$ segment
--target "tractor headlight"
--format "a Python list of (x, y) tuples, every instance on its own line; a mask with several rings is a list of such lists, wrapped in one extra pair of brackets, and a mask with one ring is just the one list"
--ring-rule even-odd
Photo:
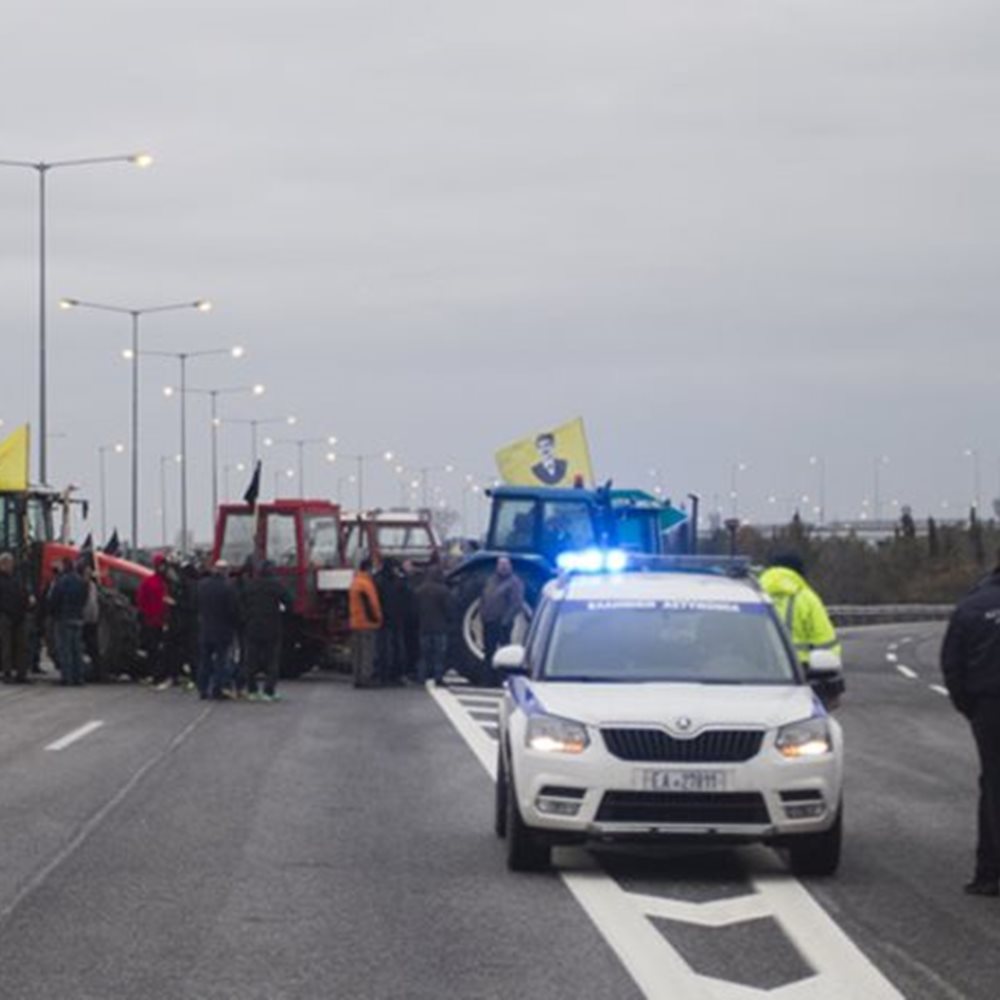
[(550, 715), (534, 715), (529, 718), (526, 733), (526, 744), (530, 749), (543, 752), (578, 754), (583, 752), (590, 743), (586, 728), (582, 723)]
[(828, 720), (819, 716), (810, 718), (783, 726), (777, 731), (776, 746), (778, 750), (786, 758), (804, 758), (825, 755), (832, 752), (832, 742)]

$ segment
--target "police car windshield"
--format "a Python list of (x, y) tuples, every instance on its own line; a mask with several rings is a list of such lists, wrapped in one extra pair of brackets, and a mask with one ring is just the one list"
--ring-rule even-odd
[(765, 605), (698, 601), (565, 601), (558, 609), (541, 677), (550, 681), (710, 683), (715, 684), (787, 684), (797, 682), (793, 664), (775, 620)]

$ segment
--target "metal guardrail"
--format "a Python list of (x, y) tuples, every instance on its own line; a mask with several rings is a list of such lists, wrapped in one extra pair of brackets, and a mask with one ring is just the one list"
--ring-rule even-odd
[(939, 621), (948, 620), (955, 605), (947, 604), (905, 604), (903, 605), (851, 605), (829, 606), (828, 611), (835, 624), (840, 626), (882, 624), (927, 621)]

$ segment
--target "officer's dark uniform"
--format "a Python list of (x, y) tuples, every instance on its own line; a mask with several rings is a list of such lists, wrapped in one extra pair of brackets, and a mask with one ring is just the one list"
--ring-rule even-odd
[(1000, 566), (995, 570), (959, 603), (952, 614), (942, 649), (941, 662), (945, 682), (954, 707), (970, 721), (978, 750), (981, 770), (977, 852), (975, 877), (965, 890), (976, 895), (1000, 895)]

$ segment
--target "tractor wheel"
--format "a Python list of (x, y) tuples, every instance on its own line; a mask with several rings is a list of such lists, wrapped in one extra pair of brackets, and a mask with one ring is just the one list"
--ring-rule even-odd
[(280, 675), (281, 679), (297, 679), (321, 662), (315, 643), (305, 636), (296, 622), (286, 622), (282, 637)]
[[(483, 566), (458, 580), (455, 592), (455, 624), (449, 642), (449, 666), (473, 684), (484, 684), (488, 676), (485, 670), (483, 632), (480, 614), (480, 598), (484, 586), (493, 569)], [(522, 613), (514, 623), (511, 638), (511, 642), (523, 642), (529, 627), (540, 589), (536, 580), (522, 576), (525, 588), (525, 603)]]
[(95, 666), (93, 679), (98, 681), (125, 675), (135, 678), (139, 676), (142, 662), (139, 655), (140, 641), (140, 631), (137, 611), (129, 599), (119, 591), (104, 587), (98, 589), (99, 617), (97, 629), (97, 640), (98, 662)]

